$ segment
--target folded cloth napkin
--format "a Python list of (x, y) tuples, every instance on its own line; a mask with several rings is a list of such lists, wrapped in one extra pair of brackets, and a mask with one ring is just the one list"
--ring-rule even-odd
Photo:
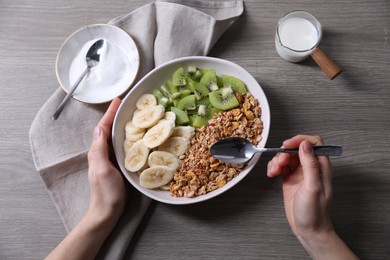
[[(59, 119), (55, 122), (50, 117), (66, 93), (59, 87), (40, 110), (33, 122), (30, 131), (30, 141), (33, 158), (36, 168), (43, 180), (68, 232), (81, 220), (89, 205), (89, 194), (87, 154), (91, 144), (93, 130), (107, 108), (107, 104), (101, 105), (89, 105), (72, 99), (64, 109)], [(243, 1), (214, 2), (182, 0), (172, 1), (157, 1), (141, 7), (126, 15), (113, 19), (109, 23), (126, 31), (134, 40), (139, 50), (141, 63), (137, 81), (156, 66), (175, 58), (194, 55), (207, 55), (217, 40), (223, 33), (243, 12)], [(121, 259), (134, 233), (151, 201), (132, 188), (128, 204), (123, 215), (99, 252), (98, 259)]]

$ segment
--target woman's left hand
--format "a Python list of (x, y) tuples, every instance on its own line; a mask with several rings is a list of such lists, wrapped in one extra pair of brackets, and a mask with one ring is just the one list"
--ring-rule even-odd
[(89, 170), (88, 174), (90, 186), (90, 206), (87, 214), (92, 214), (94, 220), (104, 222), (104, 224), (115, 224), (124, 210), (126, 199), (126, 192), (124, 180), (122, 175), (112, 163), (109, 158), (109, 138), (111, 134), (111, 129), (116, 112), (121, 102), (119, 98), (113, 100), (107, 111), (94, 130), (93, 141), (88, 156)]

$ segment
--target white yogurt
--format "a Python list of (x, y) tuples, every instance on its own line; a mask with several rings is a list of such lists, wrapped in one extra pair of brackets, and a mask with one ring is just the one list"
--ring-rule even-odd
[[(118, 87), (124, 84), (129, 84), (131, 75), (130, 71), (131, 67), (129, 60), (126, 54), (122, 49), (122, 48), (114, 44), (107, 40), (105, 42), (99, 52), (100, 56), (100, 61), (98, 65), (92, 68), (80, 83), (74, 94), (76, 96), (82, 100), (100, 100), (103, 93), (115, 92), (116, 90), (121, 91)], [(97, 39), (95, 39), (85, 43), (81, 50), (74, 59), (71, 64), (69, 71), (69, 82), (72, 87), (78, 78), (87, 66), (86, 59), (86, 55), (91, 46), (95, 43)], [(119, 91), (118, 96), (121, 94)]]
[(275, 38), (275, 43), (276, 49), (279, 55), (284, 59), (291, 62), (297, 62), (301, 61), (305, 59), (309, 56), (311, 52), (313, 47), (317, 45), (320, 39), (320, 34), (318, 30), (314, 24), (310, 21), (302, 17), (298, 17), (292, 16), (293, 17), (288, 17), (280, 22), (278, 26), (277, 31)]

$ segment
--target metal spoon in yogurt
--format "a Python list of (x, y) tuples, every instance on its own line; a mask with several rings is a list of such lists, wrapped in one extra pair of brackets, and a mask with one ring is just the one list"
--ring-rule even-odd
[[(219, 141), (215, 143), (210, 147), (210, 151), (213, 156), (219, 160), (229, 163), (235, 164), (239, 164), (244, 163), (248, 161), (252, 158), (255, 153), (259, 153), (268, 152), (275, 153), (280, 152), (293, 153), (297, 154), (300, 150), (298, 148), (294, 149), (278, 148), (260, 148), (256, 147), (248, 140), (244, 138), (238, 137), (231, 137)], [(333, 156), (342, 156), (342, 147), (335, 145), (324, 145), (322, 146), (313, 146), (314, 155)]]
[(91, 46), (86, 55), (86, 60), (87, 66), (83, 73), (81, 75), (77, 80), (71, 89), (67, 94), (53, 115), (52, 118), (54, 120), (58, 119), (59, 116), (67, 102), (68, 102), (76, 89), (82, 80), (91, 69), (91, 68), (96, 66), (99, 64), (100, 58), (100, 54), (99, 50), (103, 47), (105, 41), (103, 39), (99, 39)]

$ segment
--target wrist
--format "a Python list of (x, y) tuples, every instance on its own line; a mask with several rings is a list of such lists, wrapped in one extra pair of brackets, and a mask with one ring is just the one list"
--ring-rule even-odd
[(330, 229), (328, 230), (320, 231), (316, 232), (312, 232), (304, 235), (298, 235), (297, 237), (301, 244), (309, 251), (316, 251), (318, 246), (319, 247), (325, 246), (329, 244), (329, 241), (332, 241), (337, 234), (335, 233), (334, 229)]
[(118, 217), (114, 216), (114, 214), (108, 214), (110, 213), (103, 214), (97, 210), (93, 209), (94, 208), (89, 208), (86, 214), (82, 220), (82, 221), (85, 225), (87, 227), (93, 232), (97, 234), (108, 235), (112, 230), (115, 226), (118, 220)]
[(316, 232), (308, 236), (303, 237), (299, 236), (298, 239), (302, 245), (310, 255), (314, 259), (330, 259), (334, 260), (341, 259), (345, 260), (350, 259), (358, 259), (347, 246), (343, 241), (337, 234), (333, 228), (331, 228), (320, 232)]

